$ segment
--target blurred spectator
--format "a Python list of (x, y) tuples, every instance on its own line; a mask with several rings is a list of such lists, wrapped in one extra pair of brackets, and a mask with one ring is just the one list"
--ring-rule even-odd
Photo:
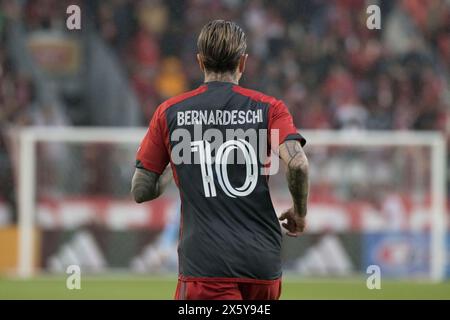
[(175, 57), (169, 57), (164, 60), (161, 65), (161, 70), (158, 74), (155, 83), (157, 92), (160, 97), (165, 100), (169, 98), (179, 94), (187, 90), (186, 78), (183, 72), (181, 62)]

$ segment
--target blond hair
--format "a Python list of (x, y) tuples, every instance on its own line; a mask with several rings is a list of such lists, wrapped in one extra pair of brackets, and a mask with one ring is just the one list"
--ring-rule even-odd
[(197, 45), (203, 63), (207, 71), (219, 73), (234, 72), (238, 65), (240, 57), (245, 53), (247, 45), (246, 42), (246, 36), (243, 30), (235, 23), (231, 21), (215, 20), (206, 24), (202, 29), (198, 38)]

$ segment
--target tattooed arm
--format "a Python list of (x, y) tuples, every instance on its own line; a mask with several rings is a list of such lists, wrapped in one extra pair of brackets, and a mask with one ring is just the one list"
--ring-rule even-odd
[(295, 140), (289, 140), (280, 145), (278, 153), (287, 166), (287, 176), (286, 174), (289, 189), (293, 200), (293, 207), (286, 211), (280, 216), (280, 220), (287, 220), (287, 222), (282, 224), (288, 231), (288, 236), (297, 236), (305, 229), (305, 217), (307, 213), (307, 203), (309, 190), (308, 171), (308, 161), (299, 141)]
[(132, 185), (131, 192), (133, 195), (135, 202), (140, 203), (153, 200), (161, 195), (169, 183), (172, 176), (170, 166), (168, 166), (165, 170), (161, 176), (153, 172), (144, 169), (136, 168), (132, 181)]
[(280, 156), (287, 165), (287, 179), (290, 192), (292, 196), (295, 211), (301, 216), (305, 216), (307, 212), (308, 187), (308, 161), (299, 141), (295, 140), (290, 140), (280, 145), (279, 152)]

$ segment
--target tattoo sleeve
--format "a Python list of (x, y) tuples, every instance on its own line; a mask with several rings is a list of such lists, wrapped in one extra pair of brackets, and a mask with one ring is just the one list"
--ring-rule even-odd
[(143, 169), (137, 168), (134, 174), (132, 181), (132, 185), (131, 192), (133, 194), (135, 202), (140, 203), (152, 200), (160, 196), (169, 182), (170, 182), (170, 176), (171, 170), (167, 168), (161, 176), (153, 172)]
[(289, 140), (280, 145), (279, 152), (281, 157), (287, 166), (287, 174), (286, 174), (288, 185), (293, 201), (295, 211), (302, 216), (305, 216), (307, 212), (307, 204), (309, 189), (308, 166), (308, 160), (299, 141), (293, 140)]

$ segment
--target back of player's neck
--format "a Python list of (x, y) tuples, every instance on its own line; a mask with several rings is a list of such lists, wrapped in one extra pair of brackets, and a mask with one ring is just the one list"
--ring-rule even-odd
[(211, 82), (227, 82), (232, 83), (238, 85), (238, 79), (235, 75), (228, 73), (207, 73), (209, 74), (205, 74), (205, 78), (204, 82), (206, 83)]

